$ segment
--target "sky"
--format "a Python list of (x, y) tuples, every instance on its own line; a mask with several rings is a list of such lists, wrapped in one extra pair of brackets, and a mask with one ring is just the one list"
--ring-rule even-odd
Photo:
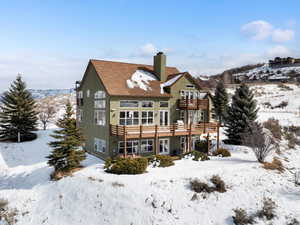
[(233, 0), (187, 0), (183, 1), (157, 0), (146, 1), (142, 0), (84, 0), (68, 0), (62, 1), (48, 0), (30, 1), (11, 0), (1, 1), (0, 14), (0, 25), (2, 31), (0, 37), (0, 92), (5, 91), (18, 74), (22, 75), (29, 88), (39, 89), (60, 88), (72, 88), (76, 80), (81, 80), (88, 63), (89, 59), (98, 59), (153, 64), (153, 55), (159, 51), (163, 51), (167, 56), (167, 65), (177, 67), (182, 71), (188, 71), (195, 76), (216, 74), (230, 68), (252, 63), (264, 62), (276, 56), (300, 57), (300, 44), (299, 33), (300, 23), (300, 0), (281, 1), (277, 0), (253, 0), (249, 1)]

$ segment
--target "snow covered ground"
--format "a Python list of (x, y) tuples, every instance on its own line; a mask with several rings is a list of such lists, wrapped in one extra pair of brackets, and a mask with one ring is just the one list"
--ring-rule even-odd
[[(10, 207), (19, 209), (18, 225), (65, 225), (69, 224), (110, 225), (184, 224), (195, 225), (204, 225), (233, 224), (231, 217), (233, 208), (242, 207), (251, 213), (261, 207), (262, 199), (270, 196), (278, 205), (277, 213), (278, 217), (272, 221), (274, 225), (286, 224), (286, 216), (300, 218), (300, 187), (294, 186), (292, 173), (288, 171), (281, 174), (263, 169), (256, 161), (252, 152), (242, 147), (230, 147), (233, 156), (229, 158), (212, 157), (211, 161), (197, 162), (187, 158), (176, 162), (174, 166), (167, 168), (148, 168), (148, 173), (140, 175), (114, 175), (105, 173), (103, 169), (103, 161), (89, 155), (83, 164), (85, 168), (73, 175), (56, 182), (50, 181), (49, 176), (52, 170), (46, 163), (46, 157), (50, 150), (47, 144), (52, 138), (48, 136), (51, 131), (38, 131), (39, 138), (35, 141), (21, 144), (5, 143), (0, 143), (0, 198), (8, 199)], [(200, 194), (198, 200), (191, 201), (194, 192), (189, 189), (189, 179), (198, 178), (203, 181), (208, 181), (211, 176), (218, 174), (225, 182), (228, 187), (227, 193), (217, 193), (209, 194), (205, 200)], [(300, 149), (285, 151), (280, 157), (283, 161), (285, 166), (293, 171), (299, 167), (300, 157)], [(263, 220), (257, 224), (266, 224)]]
[[(258, 120), (262, 122), (268, 120), (269, 118), (273, 118), (278, 119), (281, 125), (286, 126), (292, 126), (290, 125), (300, 126), (300, 86), (293, 84), (283, 84), (291, 89), (289, 90), (280, 88), (278, 84), (267, 84), (263, 85), (249, 86), (255, 94), (255, 98), (260, 109), (258, 113)], [(270, 103), (273, 107), (278, 105), (284, 101), (288, 102), (288, 104), (285, 108), (281, 109), (282, 108), (277, 108), (271, 109), (270, 107), (266, 107), (263, 103)], [(231, 88), (232, 89), (228, 89), (228, 94), (233, 95), (235, 90)]]

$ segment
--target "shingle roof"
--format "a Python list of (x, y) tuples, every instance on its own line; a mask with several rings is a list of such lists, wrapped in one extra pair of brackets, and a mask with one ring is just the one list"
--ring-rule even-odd
[[(152, 65), (137, 64), (118, 62), (99, 60), (90, 60), (90, 64), (91, 63), (95, 69), (99, 77), (106, 89), (110, 96), (126, 96), (149, 97), (171, 97), (171, 95), (167, 93), (162, 93), (160, 85), (163, 83), (158, 80), (151, 80), (148, 85), (150, 89), (146, 91), (142, 89), (137, 87), (129, 88), (127, 84), (127, 80), (131, 79), (131, 76), (138, 70), (144, 70), (153, 74), (154, 74), (153, 67)], [(180, 72), (174, 67), (166, 67), (166, 73), (169, 79), (174, 76), (169, 76)]]

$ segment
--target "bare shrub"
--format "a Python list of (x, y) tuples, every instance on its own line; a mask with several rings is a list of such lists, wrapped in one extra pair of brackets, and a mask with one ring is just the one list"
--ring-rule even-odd
[(226, 192), (225, 182), (217, 175), (213, 175), (210, 179), (210, 180), (214, 186), (210, 186), (206, 183), (202, 182), (197, 179), (192, 180), (190, 181), (190, 185), (191, 189), (197, 193), (205, 193), (218, 192), (222, 193)]
[(300, 222), (295, 218), (291, 219), (287, 224), (288, 225), (300, 225)]
[(125, 185), (121, 183), (115, 182), (113, 182), (112, 185), (114, 187), (124, 187)]
[(221, 193), (227, 192), (226, 191), (225, 183), (218, 175), (214, 175), (210, 180), (215, 186), (215, 191), (217, 191)]
[(288, 102), (286, 101), (282, 101), (281, 103), (273, 107), (274, 108), (281, 108), (282, 109), (288, 106)]
[(213, 151), (213, 154), (215, 156), (230, 157), (231, 155), (230, 151), (226, 149), (222, 148), (217, 149), (214, 153)]
[(280, 172), (283, 172), (284, 171), (284, 167), (282, 163), (279, 159), (280, 158), (274, 157), (271, 163), (267, 162), (266, 161), (263, 165), (263, 168), (269, 170), (276, 170)]
[(267, 130), (264, 130), (260, 124), (256, 122), (252, 122), (250, 125), (249, 129), (241, 135), (242, 137), (242, 143), (247, 146), (251, 148), (255, 154), (256, 158), (257, 158), (258, 162), (263, 163), (265, 159), (271, 152), (271, 151), (275, 149), (276, 144), (275, 140)]
[(4, 199), (0, 199), (0, 222), (3, 221), (8, 225), (12, 225), (16, 223), (17, 221), (16, 217), (18, 214), (18, 213), (17, 209), (12, 209), (8, 207), (8, 201)]
[(275, 118), (271, 118), (269, 119), (263, 123), (263, 126), (271, 132), (274, 138), (281, 140), (282, 134), (282, 130), (278, 120), (274, 119)]
[(37, 108), (38, 108), (38, 117), (40, 121), (43, 125), (43, 129), (46, 130), (48, 124), (54, 119), (56, 112), (56, 110), (53, 104), (50, 100), (44, 101), (40, 103), (39, 104)]
[(213, 188), (211, 187), (206, 183), (202, 182), (197, 179), (195, 179), (190, 181), (190, 185), (191, 189), (197, 193), (201, 193), (204, 192), (209, 193), (213, 192)]
[(254, 219), (251, 215), (250, 217), (245, 210), (241, 208), (238, 208), (233, 210), (235, 214), (236, 215), (232, 216), (234, 224), (237, 225), (243, 225), (250, 224), (254, 224)]
[(263, 202), (263, 206), (262, 209), (257, 212), (257, 216), (261, 218), (266, 218), (267, 220), (271, 220), (276, 217), (276, 213), (275, 210), (277, 206), (275, 202), (270, 198), (264, 198)]

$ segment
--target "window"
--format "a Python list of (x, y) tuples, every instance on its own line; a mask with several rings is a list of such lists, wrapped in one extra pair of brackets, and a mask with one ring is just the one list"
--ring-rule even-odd
[(97, 108), (105, 108), (105, 100), (95, 100), (94, 103), (94, 107)]
[(149, 125), (153, 124), (153, 113), (154, 115), (153, 111), (142, 111), (142, 118), (141, 118), (143, 126), (144, 125)]
[(119, 118), (119, 124), (122, 125), (138, 125), (139, 123), (139, 112), (137, 111), (120, 111)]
[(187, 145), (186, 144), (186, 137), (182, 136), (181, 138), (180, 136), (180, 148), (183, 150), (185, 150)]
[(161, 101), (160, 103), (160, 107), (169, 107), (169, 105), (168, 101)]
[(153, 102), (151, 101), (143, 101), (142, 103), (142, 107), (145, 108), (152, 108), (153, 106)]
[(121, 101), (120, 102), (120, 107), (137, 107), (139, 106), (139, 102), (134, 100), (123, 100)]
[(144, 139), (146, 140), (141, 140), (141, 151), (144, 152), (153, 152), (153, 140), (151, 139)]
[[(127, 154), (131, 154), (136, 153), (138, 152), (138, 148), (139, 142), (136, 140), (131, 140), (133, 141), (128, 141), (126, 142), (126, 146)], [(123, 141), (119, 141), (119, 147), (118, 145), (119, 153), (123, 154), (125, 149), (125, 142)]]
[(204, 122), (205, 118), (205, 114), (204, 111), (200, 111), (200, 117), (199, 115), (200, 119), (199, 117), (200, 121)]
[(184, 123), (185, 119), (185, 112), (182, 110), (180, 110), (180, 121), (181, 119)]
[(94, 118), (95, 120), (96, 125), (100, 125), (105, 126), (105, 110), (95, 110)]
[(188, 88), (194, 88), (194, 85), (189, 84), (185, 86)]
[(83, 110), (82, 109), (78, 109), (78, 122), (81, 122), (83, 118)]
[(94, 98), (97, 99), (101, 99), (106, 97), (106, 96), (104, 91), (97, 91), (96, 93), (95, 91)]
[(79, 91), (77, 95), (77, 105), (79, 106), (83, 106), (83, 91)]
[(101, 139), (95, 138), (94, 141), (94, 148), (95, 152), (100, 152), (104, 153), (106, 150), (106, 141)]
[(181, 91), (180, 92), (181, 99), (185, 99), (185, 93), (183, 90)]
[(88, 99), (90, 96), (90, 90), (87, 90), (86, 94)]

